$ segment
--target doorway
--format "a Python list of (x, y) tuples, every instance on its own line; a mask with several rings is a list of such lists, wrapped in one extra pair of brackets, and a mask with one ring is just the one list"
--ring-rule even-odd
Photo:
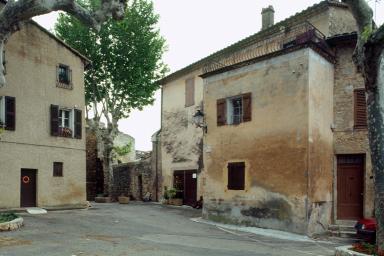
[(36, 180), (37, 174), (37, 170), (35, 169), (21, 169), (20, 184), (20, 207), (36, 207), (36, 198), (37, 184)]
[(363, 217), (363, 210), (364, 188), (364, 173), (365, 155), (338, 155), (337, 158), (337, 219), (342, 220), (356, 220)]
[(197, 198), (197, 171), (195, 170), (185, 170), (181, 171), (175, 171), (174, 174), (174, 187), (177, 191), (176, 197), (184, 199), (183, 200), (183, 204), (193, 206), (196, 204)]

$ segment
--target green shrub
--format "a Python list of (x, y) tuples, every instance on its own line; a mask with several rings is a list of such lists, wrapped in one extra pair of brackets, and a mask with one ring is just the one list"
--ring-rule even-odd
[(19, 216), (14, 213), (10, 212), (6, 213), (0, 213), (0, 223), (7, 222), (11, 221), (18, 218)]

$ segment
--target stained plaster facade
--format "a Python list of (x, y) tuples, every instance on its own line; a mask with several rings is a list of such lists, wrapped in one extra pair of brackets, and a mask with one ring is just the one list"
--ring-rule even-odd
[[(16, 208), (20, 207), (21, 168), (37, 169), (37, 206), (41, 207), (50, 206), (77, 205), (85, 205), (86, 197), (85, 175), (86, 171), (85, 162), (86, 157), (85, 144), (84, 120), (82, 120), (82, 139), (56, 137), (50, 136), (50, 105), (54, 104), (69, 108), (84, 109), (84, 75), (85, 59), (33, 22), (24, 25), (21, 30), (12, 35), (5, 46), (7, 86), (0, 88), (0, 96), (11, 96), (16, 98), (16, 131), (5, 131), (1, 134), (0, 147), (0, 208)], [(56, 87), (56, 67), (59, 63), (67, 65), (72, 69), (72, 76), (73, 90), (65, 89)], [(53, 162), (63, 162), (63, 177), (53, 177)]]
[[(307, 232), (307, 223), (324, 220), (312, 220), (313, 216), (307, 213), (312, 210), (327, 211), (327, 216), (322, 217), (327, 224), (330, 215), (332, 192), (332, 173), (326, 171), (332, 169), (332, 134), (330, 128), (332, 117), (333, 68), (331, 63), (312, 50), (307, 48), (274, 58), (232, 71), (205, 78), (204, 106), (207, 116), (206, 122), (208, 130), (204, 138), (205, 145), (204, 160), (206, 171), (206, 180), (204, 212), (204, 216), (210, 219), (233, 223), (255, 225), (262, 227), (280, 229), (303, 233)], [(246, 93), (252, 93), (252, 120), (238, 125), (216, 126), (216, 103), (218, 99), (240, 95)], [(227, 165), (231, 162), (245, 162), (245, 190), (227, 190), (228, 179)]]
[[(202, 193), (201, 172), (203, 168), (202, 162), (203, 130), (195, 126), (192, 121), (194, 115), (198, 109), (202, 109), (203, 95), (203, 84), (202, 79), (197, 75), (201, 74), (201, 70), (195, 70), (186, 75), (179, 78), (168, 83), (162, 87), (162, 94), (161, 131), (160, 136), (161, 150), (161, 179), (162, 191), (165, 187), (170, 188), (174, 186), (174, 182), (173, 177), (174, 171), (187, 170), (196, 170), (198, 174), (197, 177), (197, 196), (199, 197)], [(194, 105), (186, 107), (185, 104), (185, 80), (195, 78), (194, 93)]]

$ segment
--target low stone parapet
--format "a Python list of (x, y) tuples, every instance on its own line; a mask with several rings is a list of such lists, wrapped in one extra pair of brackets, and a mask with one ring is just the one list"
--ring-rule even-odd
[(0, 223), (0, 231), (9, 231), (16, 230), (22, 227), (23, 225), (23, 218), (20, 217), (8, 222), (6, 222)]
[(349, 249), (353, 246), (351, 245), (347, 245), (349, 246), (343, 246), (335, 248), (335, 256), (368, 256), (369, 254), (360, 253)]

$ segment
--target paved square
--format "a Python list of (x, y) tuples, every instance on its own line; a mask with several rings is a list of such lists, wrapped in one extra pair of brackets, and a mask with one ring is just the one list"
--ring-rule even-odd
[(295, 242), (222, 229), (210, 225), (194, 222), (189, 219), (200, 216), (201, 212), (195, 209), (165, 206), (151, 203), (131, 203), (127, 205), (111, 204), (96, 204), (88, 210), (54, 211), (44, 215), (35, 215), (21, 214), (25, 221), (25, 225), (20, 231), (0, 233), (0, 256), (83, 256), (121, 256), (142, 255), (187, 256), (204, 255), (237, 256), (260, 255), (303, 256), (307, 255), (318, 256), (334, 255), (334, 247), (344, 244), (340, 242), (325, 243), (311, 242)]

